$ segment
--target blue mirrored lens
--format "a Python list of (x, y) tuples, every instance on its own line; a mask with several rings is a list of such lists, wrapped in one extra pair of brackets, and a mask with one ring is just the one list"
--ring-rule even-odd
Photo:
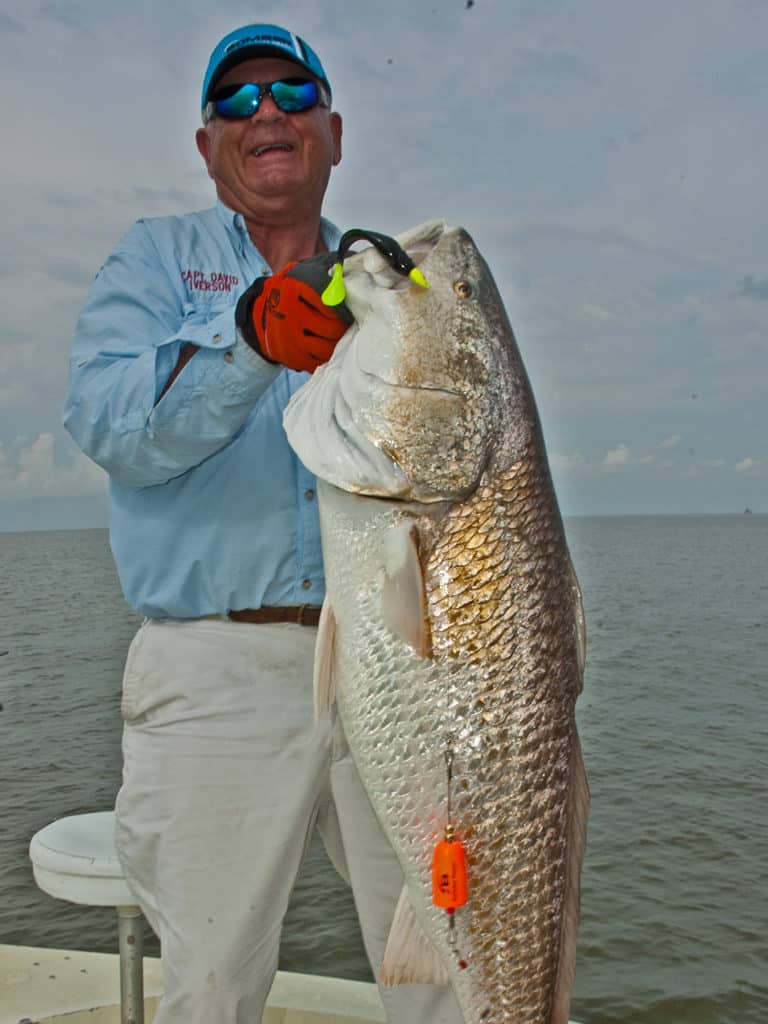
[(289, 79), (271, 83), (270, 93), (277, 106), (284, 112), (295, 112), (309, 109), (318, 103), (318, 86), (313, 80)]
[(319, 102), (319, 91), (316, 83), (311, 80), (297, 78), (281, 80), (266, 84), (248, 83), (228, 87), (213, 98), (213, 104), (218, 115), (227, 119), (248, 118), (258, 110), (262, 97), (269, 94), (279, 109), (284, 112), (300, 112), (311, 108)]
[(260, 86), (253, 84), (245, 84), (238, 87), (229, 95), (220, 94), (214, 98), (213, 103), (217, 114), (225, 118), (245, 118), (250, 116), (258, 110), (261, 94)]

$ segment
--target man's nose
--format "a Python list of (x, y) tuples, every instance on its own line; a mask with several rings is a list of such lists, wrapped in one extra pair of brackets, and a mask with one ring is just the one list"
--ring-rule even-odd
[(257, 109), (250, 118), (259, 118), (267, 120), (273, 120), (285, 117), (285, 112), (278, 107), (271, 95), (267, 94), (261, 96), (259, 105)]

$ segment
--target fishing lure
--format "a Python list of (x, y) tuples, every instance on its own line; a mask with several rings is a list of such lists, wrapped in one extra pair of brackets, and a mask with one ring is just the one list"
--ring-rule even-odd
[(322, 302), (329, 307), (341, 304), (347, 296), (343, 281), (343, 262), (353, 244), (358, 241), (363, 240), (370, 242), (385, 258), (393, 269), (404, 277), (408, 277), (419, 286), (428, 289), (429, 285), (421, 271), (417, 268), (410, 257), (394, 238), (376, 231), (355, 228), (347, 231), (341, 237), (337, 253), (337, 261), (333, 268), (331, 280), (321, 296)]

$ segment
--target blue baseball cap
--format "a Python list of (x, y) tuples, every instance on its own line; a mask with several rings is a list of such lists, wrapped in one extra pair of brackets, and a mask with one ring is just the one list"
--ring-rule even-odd
[(216, 84), (227, 71), (243, 61), (260, 56), (276, 56), (296, 63), (322, 82), (331, 96), (330, 85), (318, 56), (305, 41), (282, 27), (269, 24), (255, 24), (241, 27), (226, 35), (217, 45), (211, 55), (203, 83), (201, 109), (205, 107)]

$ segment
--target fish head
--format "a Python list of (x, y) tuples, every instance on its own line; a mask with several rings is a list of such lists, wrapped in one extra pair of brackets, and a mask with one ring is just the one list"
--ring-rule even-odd
[(397, 239), (429, 283), (425, 288), (400, 275), (374, 247), (353, 255), (344, 262), (345, 299), (356, 321), (329, 361), (296, 396), (284, 419), (290, 442), (315, 474), (348, 491), (424, 502), (459, 500), (474, 490), (488, 464), (502, 450), (523, 444), (528, 418), (510, 413), (530, 393), (511, 327), (491, 273), (469, 234), (462, 228), (450, 228), (442, 221), (431, 221), (400, 235)]

